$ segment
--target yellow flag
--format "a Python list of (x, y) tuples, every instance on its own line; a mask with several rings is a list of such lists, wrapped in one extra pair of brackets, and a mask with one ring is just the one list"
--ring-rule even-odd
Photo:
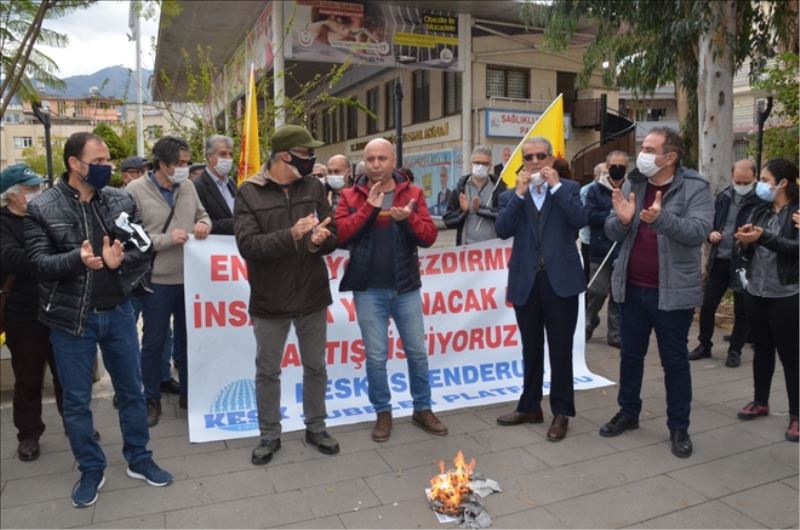
[(515, 149), (501, 173), (501, 178), (508, 188), (514, 188), (516, 184), (516, 172), (523, 165), (522, 154), (522, 147), (525, 141), (533, 137), (543, 137), (549, 140), (552, 145), (553, 153), (556, 158), (561, 158), (565, 157), (564, 118), (562, 94), (559, 95), (542, 114)]
[(240, 185), (248, 178), (261, 169), (257, 110), (254, 71), (254, 65), (251, 66), (246, 97), (245, 113), (241, 137), (241, 147), (237, 184)]

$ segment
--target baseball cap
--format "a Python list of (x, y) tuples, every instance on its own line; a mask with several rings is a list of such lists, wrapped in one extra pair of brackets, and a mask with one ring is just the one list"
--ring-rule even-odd
[(8, 167), (0, 173), (0, 193), (3, 193), (13, 186), (20, 184), (33, 186), (43, 184), (46, 179), (36, 173), (28, 166), (24, 164), (16, 164)]
[(147, 159), (140, 157), (131, 157), (123, 160), (121, 167), (121, 171), (126, 171), (130, 169), (145, 170), (147, 165), (151, 167), (151, 163)]
[(271, 152), (278, 152), (286, 151), (295, 147), (305, 147), (313, 149), (324, 145), (324, 143), (314, 139), (308, 130), (301, 126), (293, 125), (287, 125), (277, 129), (271, 139)]

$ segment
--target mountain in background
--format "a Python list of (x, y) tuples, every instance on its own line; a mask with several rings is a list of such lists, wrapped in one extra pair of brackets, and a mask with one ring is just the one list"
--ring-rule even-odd
[[(97, 87), (101, 96), (119, 98), (129, 102), (136, 102), (136, 78), (135, 71), (121, 65), (117, 65), (102, 69), (92, 74), (67, 77), (63, 79), (67, 86), (65, 90), (55, 93), (65, 97), (84, 97), (89, 95), (92, 87)], [(142, 69), (142, 78), (144, 85), (143, 98), (145, 102), (151, 102), (152, 98), (147, 85), (152, 74), (152, 70)]]

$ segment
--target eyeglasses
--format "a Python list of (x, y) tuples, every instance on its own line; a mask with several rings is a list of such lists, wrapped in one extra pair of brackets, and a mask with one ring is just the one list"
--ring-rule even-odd
[(535, 158), (534, 157), (541, 161), (547, 159), (550, 155), (546, 153), (542, 152), (538, 152), (540, 153), (533, 153), (524, 155), (523, 158), (526, 161), (531, 161)]
[(326, 175), (319, 173), (312, 173), (312, 176), (318, 178), (322, 178), (326, 176)]

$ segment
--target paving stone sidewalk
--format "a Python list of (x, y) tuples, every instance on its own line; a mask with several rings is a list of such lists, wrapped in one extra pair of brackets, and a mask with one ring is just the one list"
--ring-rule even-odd
[[(741, 368), (725, 368), (722, 330), (718, 330), (714, 359), (692, 363), (694, 392), (691, 432), (696, 450), (690, 459), (676, 459), (669, 451), (662, 372), (653, 342), (647, 361), (643, 388), (644, 408), (639, 429), (611, 439), (598, 437), (598, 427), (616, 413), (616, 386), (576, 394), (577, 417), (570, 423), (568, 438), (557, 444), (544, 439), (548, 424), (499, 428), (494, 418), (512, 408), (513, 404), (471, 408), (441, 414), (451, 432), (447, 438), (435, 438), (414, 427), (408, 419), (398, 420), (390, 441), (381, 445), (371, 441), (368, 422), (330, 430), (341, 442), (342, 454), (328, 458), (305, 444), (301, 433), (284, 434), (283, 447), (271, 464), (261, 468), (249, 464), (254, 439), (189, 445), (186, 416), (172, 397), (166, 399), (161, 423), (151, 430), (151, 446), (159, 463), (175, 475), (176, 481), (167, 488), (153, 488), (126, 476), (117, 416), (106, 391), (93, 401), (94, 418), (108, 459), (107, 482), (94, 507), (74, 509), (68, 499), (78, 473), (53, 403), (44, 406), (48, 429), (41, 441), (42, 458), (27, 464), (15, 458), (16, 441), (9, 403), (3, 403), (0, 446), (0, 527), (5, 528), (269, 528), (451, 528), (437, 523), (422, 493), (441, 458), (449, 461), (459, 449), (477, 460), (477, 470), (499, 481), (504, 491), (486, 499), (496, 528), (798, 528), (798, 444), (783, 441), (789, 413), (782, 372), (778, 368), (773, 381), (770, 417), (747, 422), (737, 421), (736, 412), (752, 397), (752, 350), (746, 346)], [(603, 327), (586, 347), (589, 369), (616, 381), (619, 350), (606, 346)]]

